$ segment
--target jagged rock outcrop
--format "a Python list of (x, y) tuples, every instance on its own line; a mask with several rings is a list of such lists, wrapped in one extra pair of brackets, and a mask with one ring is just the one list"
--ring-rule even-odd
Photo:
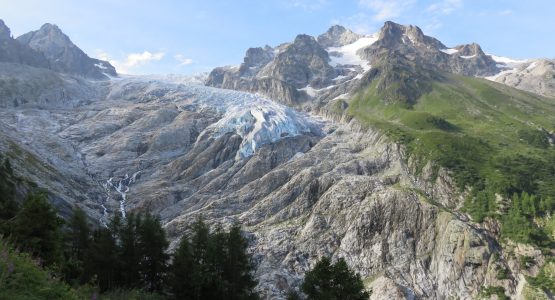
[(108, 76), (117, 76), (115, 68), (107, 62), (91, 58), (80, 49), (55, 25), (47, 23), (42, 26), (39, 30), (29, 32), (18, 37), (17, 41), (43, 54), (49, 60), (51, 69), (59, 72), (75, 74), (91, 78), (100, 79), (104, 79)]
[(316, 41), (324, 48), (344, 46), (355, 42), (362, 37), (362, 36), (340, 25), (334, 25), (328, 29), (325, 33), (318, 36)]
[[(389, 74), (386, 68), (406, 69), (408, 65), (413, 71), (409, 77), (415, 79), (422, 72), (454, 73), (470, 76), (491, 76), (500, 72), (502, 68), (476, 44), (463, 45), (450, 49), (434, 38), (424, 35), (421, 29), (415, 26), (405, 26), (391, 22), (386, 22), (378, 34), (367, 36), (359, 35), (341, 26), (335, 25), (316, 39), (306, 35), (299, 35), (293, 42), (276, 47), (252, 48), (248, 50), (243, 63), (238, 67), (226, 67), (214, 68), (205, 83), (210, 86), (261, 93), (289, 105), (308, 110), (318, 111), (323, 109), (339, 98), (354, 94), (375, 78)], [(409, 98), (414, 98), (425, 91), (408, 90), (401, 92)], [(269, 83), (260, 85), (262, 78)]]
[(386, 22), (380, 32), (379, 39), (374, 44), (362, 50), (363, 57), (371, 61), (379, 61), (386, 64), (390, 63), (387, 58), (396, 57), (400, 57), (414, 62), (422, 68), (431, 70), (465, 75), (470, 76), (488, 76), (496, 73), (499, 71), (494, 60), (483, 52), (479, 45), (475, 44), (458, 46), (450, 51), (441, 42), (434, 38), (424, 35), (420, 28), (413, 26), (405, 26), (390, 22)]
[(48, 68), (50, 65), (48, 61), (43, 54), (17, 42), (11, 35), (10, 29), (5, 25), (4, 21), (0, 19), (0, 62), (14, 63), (23, 64), (35, 67), (44, 68)]

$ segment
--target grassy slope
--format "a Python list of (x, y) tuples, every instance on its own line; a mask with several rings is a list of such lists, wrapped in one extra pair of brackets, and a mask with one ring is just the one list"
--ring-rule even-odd
[[(460, 189), (472, 187), (474, 200), (480, 192), (489, 192), (489, 198), (496, 193), (504, 195), (507, 200), (514, 193), (528, 192), (542, 198), (555, 196), (555, 149), (547, 143), (547, 134), (539, 130), (541, 127), (551, 132), (555, 126), (555, 99), (546, 98), (485, 80), (455, 75), (444, 75), (443, 79), (431, 81), (431, 89), (420, 97), (413, 103), (383, 101), (384, 96), (377, 87), (379, 79), (373, 81), (371, 85), (351, 99), (347, 112), (365, 124), (384, 131), (395, 140), (406, 145), (409, 153), (421, 161), (420, 167), (429, 160), (435, 161), (438, 165), (450, 169)], [(484, 202), (469, 211), (480, 221), (485, 216), (501, 216), (509, 208), (500, 206), (489, 207)]]

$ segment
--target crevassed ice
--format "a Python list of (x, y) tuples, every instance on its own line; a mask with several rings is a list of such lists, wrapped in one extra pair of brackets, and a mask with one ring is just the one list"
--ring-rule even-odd
[(307, 134), (321, 135), (322, 131), (323, 121), (314, 118), (264, 98), (252, 98), (253, 101), (247, 105), (232, 105), (228, 107), (227, 111), (223, 118), (216, 123), (210, 126), (215, 133), (214, 138), (227, 133), (236, 133), (244, 139), (238, 152), (239, 158), (245, 158), (251, 156), (263, 145), (275, 142), (283, 138)]
[[(181, 99), (174, 101), (179, 110), (187, 110), (200, 111), (207, 110), (215, 112), (222, 116), (217, 122), (209, 126), (202, 134), (211, 134), (215, 139), (227, 133), (235, 133), (243, 138), (238, 154), (238, 158), (249, 157), (262, 146), (289, 137), (307, 134), (322, 135), (326, 122), (321, 119), (299, 111), (252, 93), (221, 89), (200, 85), (193, 78), (188, 83), (185, 76), (178, 85), (174, 77), (171, 82), (156, 78), (135, 76), (126, 80), (129, 84), (139, 83), (148, 85), (147, 90), (162, 89), (172, 91), (171, 95), (172, 99)], [(126, 83), (121, 81), (116, 83), (121, 85), (120, 89), (124, 89)]]

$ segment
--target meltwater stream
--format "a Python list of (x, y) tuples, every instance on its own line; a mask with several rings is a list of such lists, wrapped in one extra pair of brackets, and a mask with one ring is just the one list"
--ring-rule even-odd
[[(127, 194), (130, 190), (130, 185), (137, 181), (137, 177), (142, 171), (138, 171), (129, 176), (127, 172), (123, 178), (119, 179), (111, 177), (102, 185), (108, 194), (108, 196), (105, 201), (106, 204), (112, 199), (110, 194), (114, 192), (118, 195), (119, 199), (116, 200), (119, 201), (119, 210), (122, 218), (126, 218), (126, 208)], [(104, 204), (100, 205), (103, 209), (103, 219), (105, 219), (101, 222), (105, 225), (108, 218), (108, 210)]]

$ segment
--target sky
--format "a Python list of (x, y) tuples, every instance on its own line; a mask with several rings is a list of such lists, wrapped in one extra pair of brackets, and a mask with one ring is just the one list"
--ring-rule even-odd
[(191, 74), (208, 71), (217, 66), (241, 64), (247, 48), (267, 45), (274, 46), (293, 40), (297, 34), (319, 35), (335, 24), (341, 24), (359, 33), (370, 34), (378, 31), (386, 20), (404, 24), (412, 24), (421, 27), (425, 34), (436, 37), (448, 46), (475, 42), (481, 45), (485, 52), (518, 59), (529, 58), (555, 58), (555, 1), (551, 0), (347, 0), (340, 1), (322, 0), (173, 0), (144, 1), (140, 0), (106, 0), (84, 1), (62, 0), (0, 0), (0, 17), (11, 30), (14, 37), (38, 28), (45, 23), (57, 24), (73, 41), (90, 56), (110, 61), (120, 73), (135, 74)]

